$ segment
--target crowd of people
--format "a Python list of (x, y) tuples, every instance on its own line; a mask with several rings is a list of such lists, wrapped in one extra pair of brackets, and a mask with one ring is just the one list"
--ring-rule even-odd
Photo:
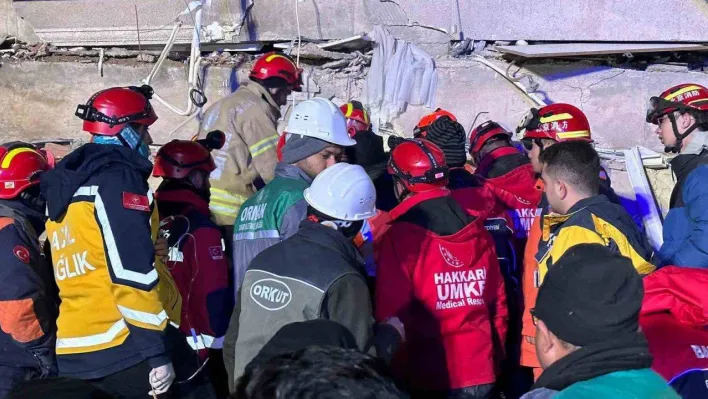
[[(322, 97), (299, 102), (291, 111), (282, 136), (276, 130), (281, 108), (300, 86), (300, 71), (288, 56), (269, 52), (256, 61), (247, 83), (206, 110), (194, 140), (172, 140), (151, 157), (149, 128), (156, 120), (150, 87), (114, 87), (98, 92), (75, 110), (91, 140), (56, 163), (52, 154), (25, 142), (0, 144), (0, 250), (5, 253), (0, 271), (0, 398), (408, 398), (708, 398), (708, 170), (708, 88), (695, 84), (677, 85), (652, 98), (646, 118), (669, 153), (677, 181), (664, 227), (664, 244), (655, 254), (642, 228), (624, 209), (593, 146), (591, 125), (580, 108), (561, 103), (531, 109), (513, 133), (494, 121), (483, 122), (468, 134), (452, 113), (439, 109), (423, 118), (408, 139), (375, 135), (365, 104), (354, 100), (340, 107)], [(147, 182), (151, 176), (162, 178), (154, 194)]]

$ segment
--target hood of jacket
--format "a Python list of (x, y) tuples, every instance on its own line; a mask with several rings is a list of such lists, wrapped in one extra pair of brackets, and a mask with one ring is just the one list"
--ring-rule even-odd
[(282, 178), (287, 178), (305, 181), (309, 184), (314, 180), (308, 176), (303, 170), (298, 167), (294, 165), (282, 162), (280, 162), (276, 165), (275, 172), (275, 176)]
[(43, 173), (41, 179), (41, 191), (47, 201), (48, 216), (52, 220), (57, 220), (66, 210), (75, 192), (90, 178), (106, 168), (119, 166), (132, 169), (143, 175), (147, 182), (152, 170), (152, 164), (136, 152), (126, 147), (88, 143), (80, 147), (59, 162), (54, 169)]
[(643, 279), (645, 293), (640, 316), (644, 317), (659, 313), (668, 313), (683, 324), (699, 327), (708, 326), (708, 283), (708, 270), (704, 269), (673, 266), (666, 266), (647, 276)]

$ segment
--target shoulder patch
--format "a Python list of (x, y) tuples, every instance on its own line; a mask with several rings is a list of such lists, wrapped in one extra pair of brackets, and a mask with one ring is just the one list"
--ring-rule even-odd
[(22, 245), (16, 245), (13, 249), (13, 254), (22, 262), (26, 264), (30, 264), (30, 253), (28, 249), (24, 246)]
[(147, 196), (128, 192), (122, 192), (122, 200), (124, 208), (128, 209), (141, 211), (146, 212), (150, 212), (150, 205), (149, 200)]

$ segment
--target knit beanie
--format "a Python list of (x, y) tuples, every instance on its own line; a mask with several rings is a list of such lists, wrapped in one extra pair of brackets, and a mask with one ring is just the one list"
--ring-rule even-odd
[(282, 149), (282, 162), (290, 164), (293, 164), (310, 156), (318, 153), (328, 147), (332, 145), (332, 144), (322, 140), (308, 136), (296, 134), (284, 133), (286, 135), (285, 143)]
[(564, 341), (577, 346), (585, 346), (637, 333), (639, 326), (639, 315), (644, 293), (642, 279), (634, 268), (630, 259), (614, 253), (604, 246), (597, 244), (580, 244), (569, 249), (553, 265), (549, 265), (549, 270), (539, 290), (535, 307), (532, 311), (533, 315), (544, 322), (551, 332)]
[(464, 128), (461, 124), (453, 120), (447, 116), (442, 116), (436, 120), (430, 125), (424, 138), (439, 146), (444, 152), (448, 167), (462, 167), (466, 162), (466, 152), (465, 148), (466, 142), (466, 136)]

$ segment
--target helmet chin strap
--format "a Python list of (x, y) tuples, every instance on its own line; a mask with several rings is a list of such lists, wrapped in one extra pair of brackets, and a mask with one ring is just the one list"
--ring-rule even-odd
[(695, 123), (691, 126), (682, 134), (679, 133), (674, 113), (669, 113), (668, 117), (671, 122), (673, 132), (676, 138), (676, 143), (672, 146), (665, 146), (665, 152), (679, 153), (683, 146), (683, 140), (698, 127), (698, 123)]

